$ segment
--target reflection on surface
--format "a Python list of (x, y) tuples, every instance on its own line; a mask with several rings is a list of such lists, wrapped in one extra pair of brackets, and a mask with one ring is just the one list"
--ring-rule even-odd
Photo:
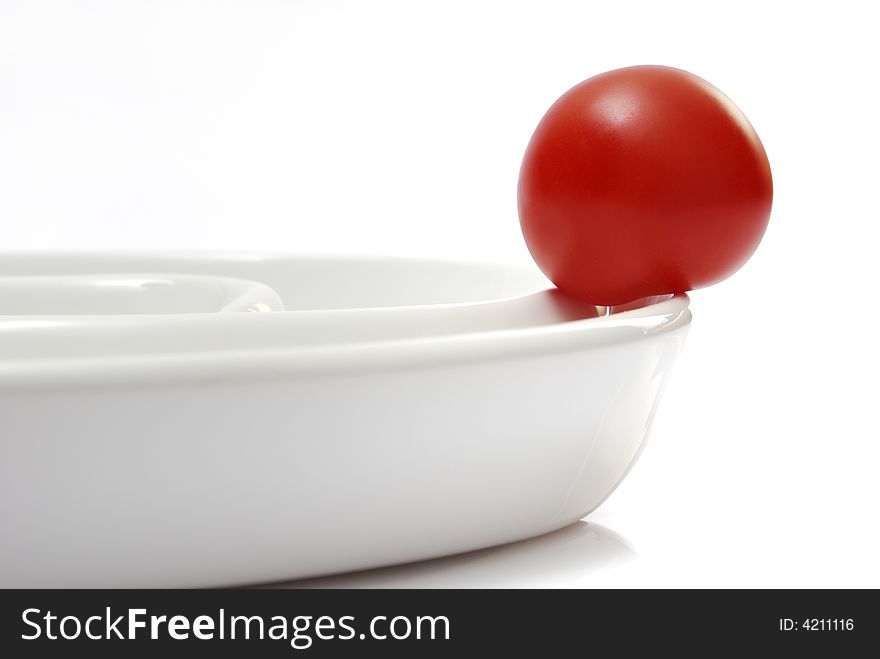
[(274, 588), (479, 588), (528, 587), (533, 584), (540, 585), (548, 579), (574, 573), (582, 577), (634, 559), (636, 555), (623, 539), (612, 531), (596, 524), (579, 521), (562, 529), (536, 538), (469, 553), (399, 566), (270, 585)]

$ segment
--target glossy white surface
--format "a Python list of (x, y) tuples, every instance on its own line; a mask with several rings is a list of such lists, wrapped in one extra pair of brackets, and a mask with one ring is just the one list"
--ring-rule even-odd
[[(0, 415), (4, 420), (4, 460), (0, 466), (0, 521), (14, 542), (4, 543), (0, 577), (2, 585), (213, 585), (273, 581), (404, 562), (466, 551), (525, 538), (566, 526), (598, 506), (618, 484), (639, 453), (664, 384), (690, 319), (686, 297), (663, 299), (628, 310), (601, 310), (559, 298), (532, 269), (393, 259), (311, 259), (271, 256), (124, 255), (22, 255), (0, 257), (4, 275), (118, 272), (126, 262), (135, 270), (187, 272), (260, 280), (281, 294), (286, 310), (259, 314), (205, 314), (43, 318), (2, 330), (10, 347), (0, 357)], [(303, 282), (308, 282), (307, 310), (300, 309)], [(419, 298), (443, 304), (411, 305)]]
[[(118, 275), (57, 275), (0, 277), (0, 326), (4, 321), (20, 323), (25, 317), (40, 316), (88, 316), (155, 315), (248, 311), (253, 312), (277, 311), (284, 309), (279, 296), (265, 284), (225, 277), (167, 274), (122, 274)], [(69, 326), (75, 323), (72, 319), (68, 319)]]

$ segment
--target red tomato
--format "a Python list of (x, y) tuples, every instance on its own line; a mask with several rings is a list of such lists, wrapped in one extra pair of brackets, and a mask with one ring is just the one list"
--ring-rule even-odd
[(650, 295), (681, 292), (715, 283), (736, 271), (754, 252), (766, 229), (772, 202), (772, 180), (769, 164), (761, 142), (745, 116), (727, 97), (703, 79), (682, 70), (658, 66), (637, 66), (604, 73), (580, 83), (558, 99), (541, 120), (527, 148), (521, 168), (518, 191), (520, 222), (528, 246), (539, 267), (561, 290), (596, 305), (615, 305)]

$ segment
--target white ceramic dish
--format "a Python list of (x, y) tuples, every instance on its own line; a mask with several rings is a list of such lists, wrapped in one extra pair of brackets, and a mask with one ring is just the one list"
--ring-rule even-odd
[(393, 564), (481, 548), (545, 533), (585, 516), (610, 494), (638, 456), (663, 386), (690, 320), (686, 296), (643, 301), (624, 309), (599, 309), (561, 297), (534, 271), (512, 267), (397, 259), (319, 258), (261, 255), (138, 254), (0, 254), (0, 277), (177, 273), (257, 282), (276, 293), (285, 309), (261, 313), (118, 313), (0, 315), (0, 413), (4, 458), (0, 466), (0, 586), (204, 586), (266, 582)]

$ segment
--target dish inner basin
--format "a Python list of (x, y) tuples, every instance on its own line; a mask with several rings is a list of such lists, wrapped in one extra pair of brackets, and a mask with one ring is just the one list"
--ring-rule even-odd
[(235, 312), (263, 312), (284, 309), (279, 296), (266, 285), (256, 282), (215, 276), (164, 274), (120, 274), (112, 275), (90, 274), (86, 275), (45, 275), (10, 277), (0, 277), (0, 316), (91, 315), (136, 315)]

